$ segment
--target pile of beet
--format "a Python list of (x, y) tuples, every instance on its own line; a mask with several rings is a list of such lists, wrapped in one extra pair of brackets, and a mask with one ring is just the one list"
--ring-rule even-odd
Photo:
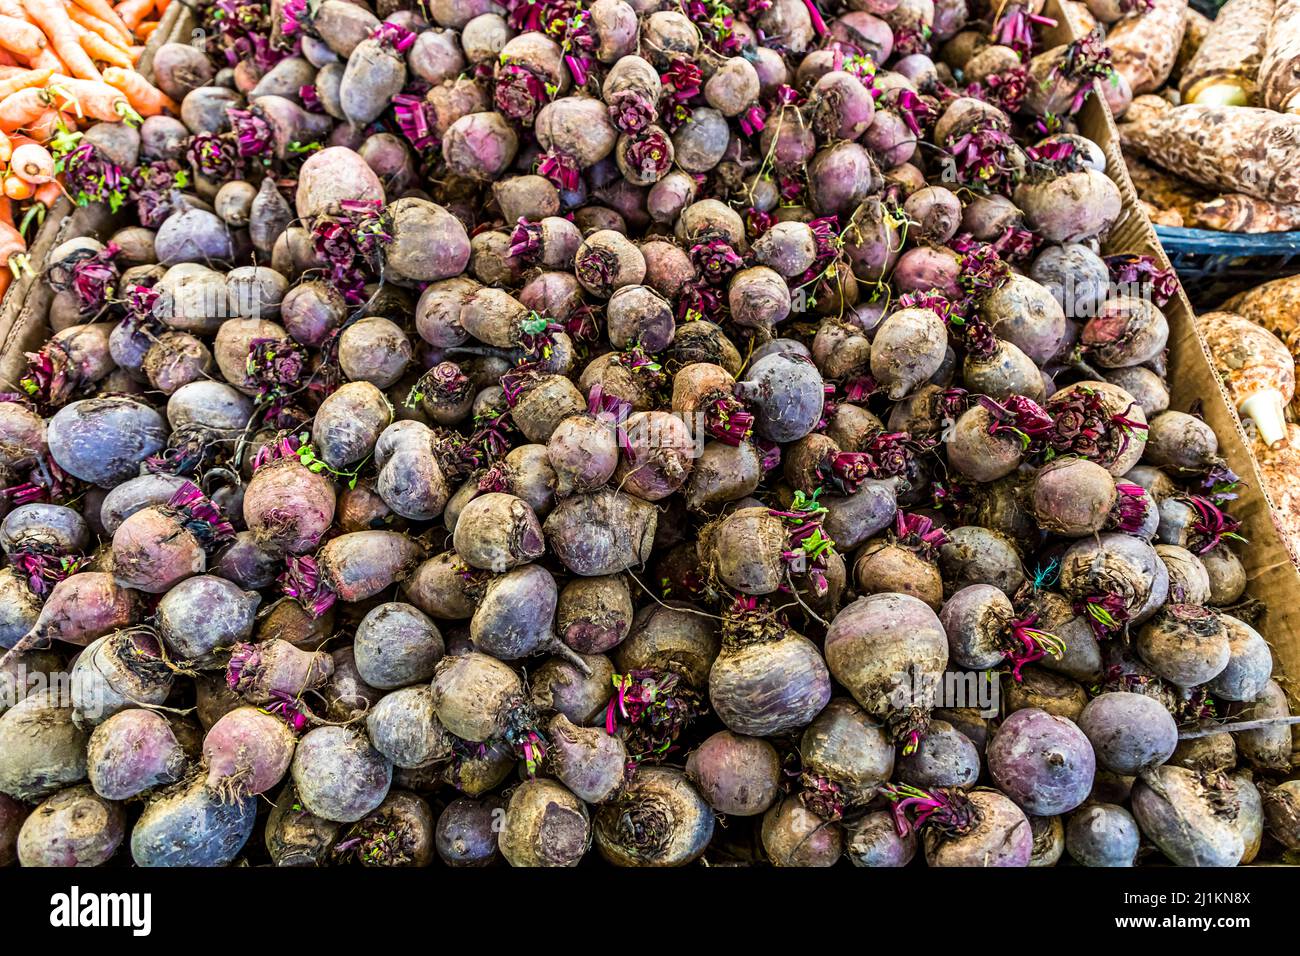
[[(71, 182), (130, 221), (105, 242), (76, 238), (51, 254), (52, 336), (0, 404), (0, 647), (0, 863), (186, 865), (575, 865), (589, 855), (618, 866), (772, 863), (779, 866), (1032, 865), (1235, 864), (1300, 846), (1300, 784), (1288, 781), (1292, 738), (1268, 646), (1256, 630), (1230, 506), (1239, 486), (1202, 419), (1167, 407), (1165, 305), (1176, 282), (1145, 257), (1099, 253), (1122, 207), (1098, 146), (1078, 135), (1074, 116), (1090, 95), (1125, 95), (1097, 38), (1043, 50), (1035, 2), (968, 8), (965, 0), (748, 0), (734, 9), (714, 0), (435, 0), (218, 2), (204, 9), (209, 50), (163, 45), (153, 69), (181, 115), (92, 128), (66, 161)], [(1204, 732), (1222, 722), (1255, 721), (1244, 732)]]

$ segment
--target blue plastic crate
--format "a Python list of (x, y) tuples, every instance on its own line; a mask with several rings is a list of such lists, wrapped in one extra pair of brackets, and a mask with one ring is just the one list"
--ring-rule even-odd
[(1276, 233), (1244, 234), (1156, 225), (1155, 230), (1189, 297), (1198, 308), (1212, 307), (1231, 295), (1273, 279), (1300, 273), (1300, 231)]

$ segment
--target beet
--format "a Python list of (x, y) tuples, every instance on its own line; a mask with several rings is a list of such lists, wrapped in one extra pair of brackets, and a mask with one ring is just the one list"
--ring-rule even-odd
[(987, 757), (990, 772), (998, 786), (1027, 811), (1041, 816), (1067, 812), (1082, 803), (1092, 788), (1095, 765), (1094, 753), (1087, 737), (1069, 720), (1031, 708), (1017, 711), (1004, 720), (990, 744)]

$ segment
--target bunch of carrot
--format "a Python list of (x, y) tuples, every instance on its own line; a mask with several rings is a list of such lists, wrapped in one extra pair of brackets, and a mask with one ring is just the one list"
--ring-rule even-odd
[(55, 158), (46, 145), (56, 134), (93, 122), (133, 122), (164, 111), (177, 112), (177, 105), (134, 69), (170, 0), (11, 0), (0, 0), (0, 297), (23, 261), (26, 243), (15, 218), (19, 203), (35, 202), (48, 208), (62, 193)]

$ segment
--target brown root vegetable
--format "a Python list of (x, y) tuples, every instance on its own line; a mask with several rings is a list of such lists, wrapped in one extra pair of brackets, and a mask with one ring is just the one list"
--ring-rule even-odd
[(882, 726), (848, 698), (836, 697), (807, 727), (800, 738), (799, 753), (802, 769), (803, 803), (810, 809), (827, 819), (836, 819), (847, 811), (865, 806), (877, 793), (878, 787), (890, 777), (895, 767), (895, 747)]
[(438, 718), (451, 733), (465, 740), (484, 741), (496, 736), (503, 730), (510, 711), (522, 697), (523, 685), (517, 674), (507, 665), (492, 657), (477, 652), (466, 655), (454, 655), (444, 658), (435, 673), (433, 684), (433, 703)]
[(826, 705), (831, 696), (830, 676), (821, 655), (813, 643), (801, 635), (751, 614), (733, 614), (723, 633), (723, 646), (709, 673), (709, 697), (714, 710), (730, 730), (752, 736), (770, 736), (806, 726)]
[(826, 821), (805, 807), (797, 797), (790, 796), (773, 805), (763, 817), (761, 832), (763, 848), (772, 864), (778, 867), (829, 867), (835, 864), (843, 853), (844, 833), (839, 824)]
[[(1129, 535), (1105, 532), (1093, 540), (1083, 539), (1069, 548), (1061, 560), (1060, 589), (1065, 596), (1089, 608), (1088, 613), (1105, 626), (1115, 628), (1124, 620), (1139, 623), (1154, 614), (1164, 603), (1168, 595), (1168, 571), (1151, 545)], [(1101, 614), (1090, 608), (1100, 606)], [(1104, 624), (1108, 615), (1112, 624)]]
[(531, 701), (539, 713), (555, 713), (563, 715), (576, 725), (589, 726), (600, 722), (604, 716), (613, 691), (614, 668), (612, 662), (602, 654), (580, 654), (573, 658), (557, 656), (549, 658), (531, 673)]
[(976, 790), (964, 798), (977, 810), (975, 823), (961, 825), (952, 833), (936, 832), (934, 828), (923, 828), (922, 834), (927, 864), (931, 866), (964, 866), (977, 867), (1028, 866), (1034, 851), (1034, 838), (1030, 821), (1019, 807), (1000, 792)]
[(1085, 168), (1053, 178), (1039, 181), (1027, 179), (1017, 186), (1013, 195), (1016, 205), (1021, 208), (1030, 227), (1055, 242), (1075, 242), (1106, 235), (1121, 215), (1121, 200), (1118, 188), (1104, 173), (1092, 168)]
[(151, 634), (143, 630), (127, 630), (113, 633), (91, 643), (77, 658), (71, 672), (71, 697), (74, 720), (84, 726), (93, 726), (129, 707), (161, 705), (166, 699), (172, 688), (172, 675), (163, 659), (161, 646)]
[(413, 606), (398, 602), (389, 602), (373, 608), (357, 626), (353, 646), (356, 667), (363, 680), (373, 688), (393, 689), (428, 680), (444, 653), (443, 638), (434, 623)]
[(298, 217), (307, 219), (323, 213), (337, 212), (339, 202), (361, 200), (384, 202), (385, 195), (380, 180), (360, 156), (348, 148), (340, 146), (330, 146), (311, 154), (300, 169), (295, 200)]
[(1156, 96), (1136, 99), (1120, 128), (1125, 147), (1192, 181), (1225, 192), (1238, 192), (1280, 203), (1292, 203), (1300, 192), (1300, 117), (1252, 107), (1221, 107), (1192, 104), (1174, 107)]
[(521, 499), (499, 492), (491, 492), (476, 498), (468, 504), (459, 516), (453, 541), (458, 554), (473, 567), (500, 573), (539, 557), (545, 550), (542, 528), (531, 508)]
[(366, 716), (366, 729), (372, 746), (398, 768), (420, 769), (441, 763), (452, 757), (454, 739), (438, 720), (433, 707), (431, 687), (422, 685), (401, 688), (382, 697)]
[(615, 647), (625, 639), (631, 626), (634, 610), (628, 582), (624, 575), (614, 574), (595, 577), (576, 578), (564, 586), (559, 595), (557, 607), (557, 628), (560, 638), (572, 649), (583, 654), (600, 654)]
[(1149, 9), (1119, 22), (1107, 33), (1106, 44), (1110, 48), (1114, 69), (1124, 77), (1135, 96), (1155, 91), (1165, 84), (1175, 64), (1185, 28), (1186, 0), (1154, 0)]
[(596, 847), (605, 859), (616, 866), (633, 867), (684, 867), (699, 857), (707, 847), (714, 831), (714, 813), (683, 771), (672, 768), (647, 766), (637, 772), (617, 800), (597, 810), (593, 828)]
[(207, 770), (207, 783), (214, 791), (232, 797), (256, 795), (265, 792), (280, 782), (288, 771), (296, 744), (294, 732), (279, 718), (255, 707), (240, 707), (224, 715), (208, 732), (204, 739), (203, 754)]
[[(878, 594), (858, 599), (839, 613), (831, 623), (825, 642), (825, 657), (832, 675), (846, 687), (868, 714), (884, 721), (894, 739), (913, 749), (928, 727), (929, 713), (935, 702), (933, 678), (945, 669), (948, 659), (948, 644), (938, 617), (927, 605), (913, 597), (897, 594)], [(920, 674), (920, 694), (908, 675)]]
[(0, 718), (0, 793), (25, 802), (37, 801), (86, 778), (87, 772), (86, 747), (89, 735), (73, 721), (73, 707), (64, 705), (59, 691), (50, 689), (31, 693), (5, 712)]
[(575, 495), (561, 501), (547, 518), (543, 526), (546, 542), (566, 568), (578, 575), (590, 577), (614, 574), (643, 563), (649, 556), (653, 545), (658, 516), (655, 507), (645, 500), (618, 492), (607, 487), (586, 495)]
[(578, 797), (587, 803), (600, 804), (613, 799), (624, 784), (627, 759), (626, 747), (620, 738), (609, 735), (602, 728), (574, 726), (564, 714), (557, 714), (548, 725), (550, 744), (548, 755), (550, 765), (560, 780)]
[(1169, 597), (1172, 602), (1183, 604), (1209, 604), (1210, 590), (1210, 581), (1208, 572), (1200, 558), (1186, 549), (1175, 545), (1158, 544), (1155, 549), (1165, 565), (1170, 578)]
[(294, 754), (291, 767), (293, 781), (307, 810), (325, 819), (343, 823), (356, 822), (375, 810), (388, 794), (392, 778), (392, 763), (372, 748), (365, 736), (342, 727), (326, 726), (314, 728), (302, 737)]
[(1273, 6), (1258, 67), (1258, 106), (1294, 114), (1300, 109), (1300, 39), (1297, 35), (1295, 26), (1298, 11), (1294, 0), (1278, 0)]
[(324, 866), (329, 859), (329, 852), (342, 826), (303, 809), (302, 801), (292, 784), (286, 784), (266, 820), (265, 843), (271, 860), (278, 866)]
[(1273, 450), (1280, 450), (1288, 443), (1283, 408), (1294, 398), (1295, 388), (1294, 360), (1285, 345), (1261, 327), (1233, 313), (1217, 311), (1199, 316), (1197, 324), (1205, 339), (1216, 368), (1242, 418), (1253, 420), (1263, 444)]
[(301, 554), (314, 549), (335, 518), (336, 497), (332, 483), (323, 475), (310, 470), (294, 457), (285, 457), (257, 469), (246, 487), (242, 506), (244, 521), (256, 540), (271, 551)]
[(315, 557), (302, 556), (290, 559), (287, 592), (315, 616), (325, 612), (335, 601), (356, 602), (372, 597), (392, 586), (412, 568), (421, 556), (421, 545), (402, 533), (378, 530), (347, 533), (332, 539), (318, 551)]
[(903, 867), (912, 861), (916, 851), (916, 836), (910, 831), (900, 835), (892, 814), (886, 811), (874, 811), (863, 816), (846, 828), (847, 841), (844, 851), (845, 856), (857, 867)]
[(59, 792), (38, 805), (26, 819), (18, 835), (17, 852), (19, 863), (25, 867), (66, 867), (103, 865), (114, 855), (126, 835), (126, 818), (121, 804), (103, 798), (87, 785), (79, 785)]
[(523, 782), (513, 793), (506, 807), (499, 836), (500, 853), (512, 867), (575, 867), (588, 849), (591, 839), (591, 824), (585, 804), (565, 787), (554, 781), (537, 778)]
[(608, 298), (621, 287), (643, 283), (646, 272), (645, 259), (639, 249), (620, 233), (605, 229), (597, 231), (586, 237), (575, 255), (575, 274), (586, 290), (597, 297)]
[(449, 803), (438, 820), (435, 837), (437, 853), (449, 867), (478, 867), (492, 865), (498, 858), (498, 837), (501, 806), (497, 797), (481, 801), (461, 798)]
[(290, 784), (283, 788), (267, 819), (265, 834), (265, 842), (272, 861), (277, 866), (323, 866), (327, 861), (341, 825), (323, 819), (303, 810), (296, 789)]
[(1024, 710), (1037, 710), (1074, 722), (1078, 720), (1088, 701), (1087, 694), (1080, 683), (1036, 665), (1028, 665), (1021, 671), (1021, 680), (1003, 679), (1003, 691), (1007, 710), (1014, 712)]
[(1103, 368), (1117, 368), (1145, 364), (1155, 359), (1165, 350), (1170, 328), (1162, 311), (1151, 302), (1129, 296), (1109, 297), (1096, 315), (1085, 324), (1080, 339), (1091, 359)]
[(124, 800), (160, 786), (181, 780), (187, 763), (187, 757), (167, 719), (152, 711), (142, 708), (132, 708), (116, 714), (96, 726), (90, 737), (87, 748), (88, 778), (96, 793), (108, 800)]
[(140, 608), (135, 592), (119, 585), (110, 572), (87, 571), (67, 577), (54, 586), (30, 631), (15, 643), (13, 652), (40, 645), (51, 639), (84, 646), (98, 638), (134, 623)]
[(731, 816), (753, 816), (764, 812), (779, 797), (780, 762), (776, 751), (768, 741), (719, 730), (688, 755), (685, 772), (713, 809), (719, 813)]
[(890, 398), (901, 399), (937, 372), (945, 356), (947, 344), (945, 327), (941, 319), (930, 309), (902, 309), (887, 318), (877, 330), (872, 342), (871, 357), (871, 374), (889, 390)]
[(342, 332), (337, 342), (340, 367), (349, 380), (369, 382), (382, 390), (394, 385), (403, 375), (412, 355), (410, 342), (397, 324), (383, 317), (372, 316), (348, 325)]
[(686, 482), (699, 451), (696, 443), (702, 439), (679, 415), (665, 412), (638, 412), (627, 418), (625, 428), (627, 439), (623, 449), (624, 454), (615, 472), (614, 479), (618, 487), (637, 497), (651, 502), (662, 500), (676, 491)]
[(1268, 644), (1256, 630), (1244, 622), (1228, 614), (1219, 614), (1220, 619), (1227, 633), (1230, 653), (1227, 665), (1209, 684), (1209, 689), (1221, 699), (1232, 701), (1253, 701), (1266, 691), (1273, 669), (1272, 654)]
[(985, 296), (981, 303), (980, 312), (997, 336), (1015, 345), (1038, 364), (1045, 364), (1053, 357), (1066, 331), (1066, 319), (1061, 303), (1048, 288), (1027, 277), (1013, 273)]
[(1245, 852), (1244, 839), (1234, 822), (1238, 812), (1240, 799), (1234, 784), (1224, 776), (1206, 777), (1184, 768), (1165, 765), (1145, 773), (1134, 786), (1132, 796), (1133, 814), (1142, 831), (1177, 866), (1236, 866)]
[(470, 618), (474, 606), (466, 590), (466, 579), (462, 576), (469, 568), (453, 550), (428, 559), (415, 567), (402, 583), (403, 593), (407, 600), (434, 619), (459, 620)]
[[(332, 720), (352, 720), (367, 713), (384, 695), (382, 691), (365, 684), (356, 669), (352, 647), (341, 648), (330, 655), (334, 665), (334, 672), (327, 683), (321, 688), (320, 693), (326, 704), (326, 714)], [(328, 615), (317, 620), (317, 622), (326, 620), (333, 615)], [(326, 630), (325, 637), (331, 632)]]
[(554, 578), (546, 569), (538, 565), (523, 565), (493, 578), (486, 584), (470, 625), (470, 635), (475, 647), (501, 659), (513, 660), (548, 650), (566, 651), (555, 636), (552, 628), (557, 600), (557, 590)]
[(294, 699), (324, 683), (333, 671), (333, 662), (331, 656), (321, 651), (306, 651), (281, 640), (274, 639), (257, 644), (241, 643), (233, 647), (227, 669), (227, 683), (230, 688), (251, 703), (267, 704), (284, 697)]
[(1206, 35), (1180, 73), (1179, 86), (1182, 102), (1191, 104), (1252, 106), (1257, 104), (1257, 79), (1276, 5), (1274, 0), (1229, 0), (1220, 11), (1226, 8), (1227, 12), (1211, 21)]
[(638, 612), (630, 636), (612, 652), (619, 673), (641, 670), (667, 671), (679, 674), (691, 687), (702, 688), (707, 686), (709, 671), (720, 650), (720, 642), (714, 630), (713, 622), (700, 614), (698, 610), (681, 601), (662, 605), (651, 605)]
[(371, 454), (380, 435), (392, 420), (392, 408), (382, 391), (370, 382), (358, 381), (345, 384), (329, 395), (318, 409), (312, 424), (311, 437), (317, 455), (329, 468), (342, 469), (360, 462)]
[[(1241, 732), (1235, 735), (1239, 755), (1251, 766), (1261, 770), (1284, 770), (1290, 765), (1291, 735), (1289, 726), (1282, 724)], [(1254, 700), (1243, 708), (1242, 718), (1248, 720), (1290, 716), (1289, 700), (1277, 682), (1270, 680), (1263, 691)]]
[(1045, 530), (1068, 537), (1081, 537), (1099, 532), (1105, 526), (1118, 497), (1114, 480), (1106, 469), (1088, 460), (1067, 458), (1051, 462), (1038, 472), (1030, 488), (1030, 509)]
[(1161, 676), (1182, 687), (1191, 687), (1215, 679), (1227, 666), (1231, 657), (1231, 647), (1229, 635), (1217, 613), (1201, 606), (1174, 604), (1162, 609), (1139, 632), (1136, 646), (1144, 661)]

